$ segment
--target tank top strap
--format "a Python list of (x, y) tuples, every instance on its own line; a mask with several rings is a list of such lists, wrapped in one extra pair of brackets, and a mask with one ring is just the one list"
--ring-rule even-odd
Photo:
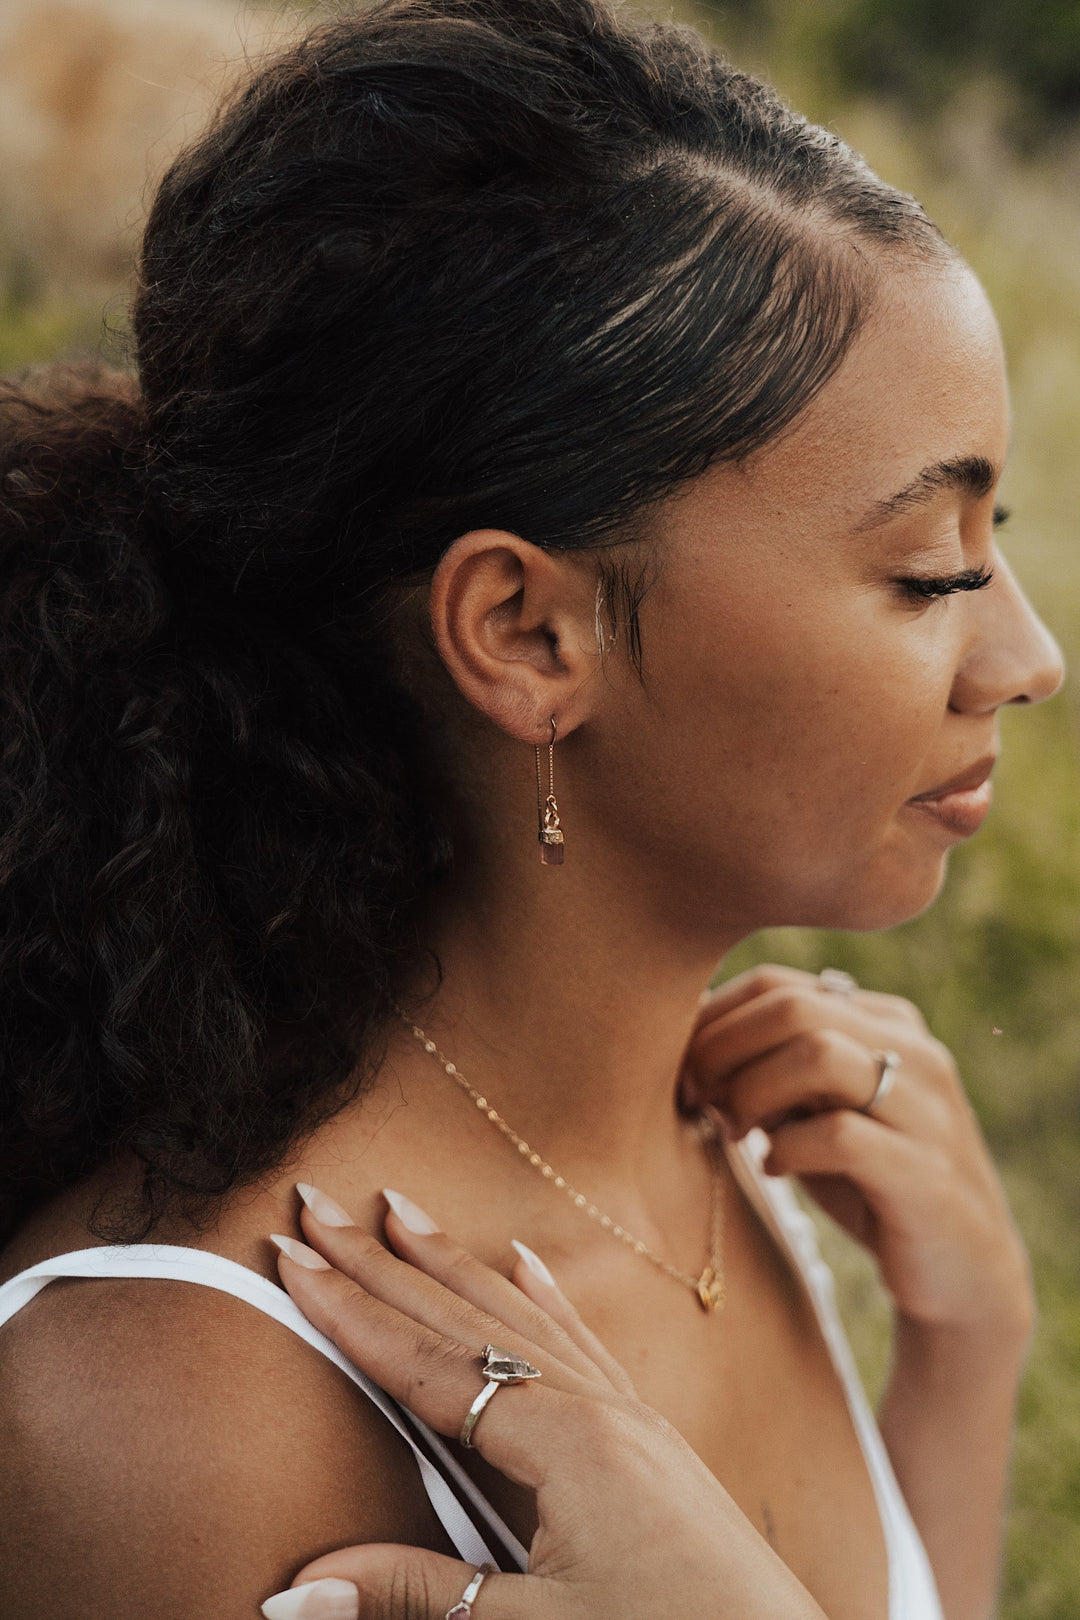
[(834, 1274), (820, 1253), (814, 1222), (799, 1205), (789, 1178), (768, 1176), (761, 1167), (770, 1144), (764, 1131), (753, 1129), (741, 1141), (727, 1144), (727, 1155), (735, 1178), (782, 1250), (809, 1299), (844, 1392), (852, 1422), (864, 1456), (878, 1506), (889, 1562), (889, 1620), (944, 1620), (934, 1576), (925, 1549), (897, 1481), (875, 1417), (864, 1389), (836, 1303)]
[(287, 1328), (336, 1365), (369, 1398), (413, 1451), (424, 1486), (435, 1512), (462, 1559), (472, 1564), (491, 1563), (502, 1570), (525, 1570), (528, 1553), (449, 1451), (441, 1437), (392, 1399), (346, 1357), (340, 1348), (311, 1324), (284, 1290), (252, 1269), (212, 1252), (172, 1245), (136, 1244), (81, 1249), (43, 1261), (0, 1285), (0, 1328), (55, 1278), (141, 1278), (189, 1282), (213, 1288), (240, 1299)]

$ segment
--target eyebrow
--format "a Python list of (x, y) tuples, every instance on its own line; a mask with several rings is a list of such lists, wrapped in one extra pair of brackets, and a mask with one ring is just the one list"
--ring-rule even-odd
[(874, 503), (856, 526), (856, 533), (876, 528), (895, 516), (928, 502), (943, 489), (954, 489), (978, 498), (986, 496), (998, 482), (999, 470), (987, 458), (979, 456), (960, 456), (927, 466), (905, 487), (891, 496)]

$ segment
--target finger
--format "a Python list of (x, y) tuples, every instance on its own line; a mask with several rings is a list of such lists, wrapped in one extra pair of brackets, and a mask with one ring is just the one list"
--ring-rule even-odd
[(628, 1395), (636, 1395), (633, 1384), (625, 1370), (582, 1320), (573, 1304), (562, 1291), (544, 1262), (516, 1238), (512, 1243), (519, 1256), (511, 1275), (511, 1282), (535, 1300), (604, 1373), (615, 1388)]
[(808, 987), (818, 983), (817, 976), (804, 971), (777, 964), (760, 964), (710, 989), (702, 995), (697, 1021), (699, 1027), (771, 991), (791, 987)]
[[(631, 1395), (635, 1391), (624, 1369), (583, 1321), (542, 1259), (519, 1240), (511, 1240), (518, 1256), (508, 1281), (444, 1234), (417, 1235), (390, 1210), (386, 1219), (386, 1233), (395, 1250), (455, 1293), (503, 1320), (511, 1329), (528, 1336), (537, 1347), (549, 1348), (567, 1365), (589, 1376), (598, 1371), (611, 1386)], [(522, 1294), (539, 1309), (539, 1316), (531, 1309), (523, 1309), (517, 1296)], [(582, 1353), (580, 1361), (570, 1354), (567, 1340)], [(549, 1321), (559, 1330), (558, 1335), (551, 1333)]]
[[(370, 1544), (335, 1551), (313, 1562), (299, 1572), (290, 1588), (263, 1603), (261, 1613), (269, 1620), (362, 1620), (440, 1620), (458, 1604), (476, 1573), (476, 1567), (424, 1549), (383, 1544)], [(483, 1578), (484, 1610), (507, 1620), (519, 1620), (537, 1612), (539, 1577), (490, 1573)]]
[(839, 1029), (870, 1047), (881, 1046), (893, 1030), (848, 998), (824, 995), (802, 986), (785, 985), (773, 988), (704, 1027), (685, 1057), (689, 1067), (703, 1079), (719, 1082), (744, 1065), (804, 1033), (824, 1029)]
[[(770, 1133), (789, 1120), (839, 1109), (866, 1110), (877, 1094), (885, 1066), (885, 1053), (834, 1029), (820, 1029), (796, 1036), (784, 1045), (745, 1066), (727, 1081), (721, 1109), (736, 1140), (757, 1125)], [(891, 1127), (917, 1134), (936, 1125), (936, 1113), (904, 1070), (903, 1058), (892, 1087), (874, 1108), (874, 1119)]]
[(767, 963), (751, 969), (720, 985), (702, 993), (698, 1013), (684, 1050), (679, 1073), (679, 1092), (682, 1106), (692, 1108), (716, 1100), (717, 1074), (711, 1069), (707, 1058), (708, 1044), (716, 1031), (725, 1028), (728, 1020), (737, 1010), (755, 1003), (762, 997), (802, 987), (810, 976), (800, 971)]
[(873, 1248), (879, 1218), (870, 1206), (864, 1193), (847, 1176), (833, 1175), (816, 1175), (806, 1171), (799, 1178), (800, 1184), (813, 1200), (833, 1221), (866, 1247)]
[(686, 1050), (683, 1064), (699, 1091), (700, 1100), (722, 1101), (723, 1088), (730, 1076), (744, 1065), (780, 1047), (805, 1031), (837, 1024), (847, 1028), (843, 1013), (803, 986), (787, 983), (766, 989), (702, 1026)]
[(928, 1031), (926, 1021), (922, 1013), (912, 1002), (895, 994), (859, 988), (848, 998), (856, 1007), (888, 1023), (924, 1032)]
[(763, 1164), (769, 1174), (807, 1176), (841, 1176), (858, 1185), (875, 1214), (883, 1217), (913, 1201), (920, 1187), (947, 1177), (949, 1160), (867, 1115), (844, 1108), (780, 1127), (772, 1134), (770, 1151)]
[(519, 1240), (511, 1240), (517, 1257), (509, 1280), (486, 1265), (468, 1250), (443, 1233), (419, 1237), (390, 1210), (386, 1218), (386, 1232), (395, 1250), (456, 1294), (471, 1301), (529, 1339), (532, 1343), (557, 1355), (562, 1362), (589, 1377), (598, 1376), (619, 1388), (629, 1383), (623, 1370), (585, 1325), (543, 1261)]
[(774, 964), (762, 964), (703, 994), (691, 1041), (706, 1027), (742, 1007), (748, 1006), (775, 992), (788, 992), (811, 998), (828, 1016), (839, 1007), (854, 1008), (890, 1024), (925, 1031), (926, 1023), (919, 1009), (903, 997), (858, 986), (847, 995), (828, 991), (819, 975)]
[(867, 1108), (881, 1077), (880, 1054), (894, 1050), (901, 1059), (899, 1075), (888, 1097), (874, 1106), (875, 1117), (929, 1141), (951, 1134), (969, 1109), (962, 1084), (949, 1050), (911, 1019), (882, 1019), (857, 1005), (828, 1006), (830, 999), (788, 988), (768, 993), (704, 1032), (687, 1060), (695, 1062), (698, 1078), (692, 1090), (698, 1105), (712, 1101), (741, 1133), (757, 1122), (769, 1130), (780, 1122), (785, 1105), (814, 1113), (826, 1107)]
[(499, 1386), (479, 1417), (471, 1443), (492, 1465), (518, 1483), (537, 1491), (554, 1464), (572, 1467), (593, 1409), (623, 1399), (612, 1390), (567, 1368), (548, 1354), (518, 1343), (501, 1322), (486, 1317), (478, 1337), (465, 1343), (417, 1322), (404, 1312), (378, 1298), (302, 1244), (277, 1235), (279, 1278), (304, 1315), (390, 1396), (443, 1435), (456, 1439), (474, 1399), (487, 1386), (482, 1372), (482, 1348), (489, 1340), (525, 1355), (542, 1372), (542, 1379)]
[(938, 1068), (937, 1043), (915, 1031), (911, 1022), (881, 1017), (853, 999), (822, 995), (790, 984), (764, 993), (752, 1003), (746, 1003), (702, 1029), (683, 1060), (697, 1087), (700, 1100), (714, 1100), (723, 1105), (724, 1087), (735, 1072), (800, 1036), (833, 1029), (861, 1044), (866, 1051), (895, 1048), (911, 1058), (924, 1054), (919, 1068)]
[[(534, 1360), (538, 1348), (588, 1378), (608, 1382), (595, 1363), (548, 1314), (521, 1291), (443, 1232), (413, 1230), (391, 1210), (386, 1217), (387, 1234), (405, 1258), (400, 1258), (353, 1224), (341, 1224), (347, 1213), (318, 1190), (304, 1185), (301, 1227), (314, 1249), (371, 1293), (406, 1313), (415, 1321), (467, 1344), (481, 1345), (493, 1338)], [(415, 1206), (395, 1193), (394, 1198), (415, 1225), (435, 1225)], [(318, 1217), (336, 1212), (336, 1225)]]

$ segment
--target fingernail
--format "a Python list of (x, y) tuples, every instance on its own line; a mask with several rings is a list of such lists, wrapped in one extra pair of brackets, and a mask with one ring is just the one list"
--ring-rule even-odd
[(713, 993), (712, 987), (708, 987), (701, 992), (698, 999), (699, 1005), (705, 1005), (710, 999)]
[(382, 1192), (392, 1210), (405, 1227), (411, 1232), (417, 1235), (428, 1235), (439, 1232), (440, 1228), (430, 1217), (413, 1202), (399, 1193), (384, 1187)]
[(296, 1183), (296, 1189), (304, 1203), (317, 1220), (324, 1225), (337, 1228), (354, 1226), (355, 1222), (343, 1208), (327, 1194), (312, 1185), (304, 1183)]
[(513, 1238), (512, 1245), (530, 1272), (543, 1282), (552, 1287), (558, 1286), (553, 1275), (538, 1255), (519, 1240)]
[(273, 1596), (261, 1606), (261, 1613), (269, 1620), (359, 1620), (359, 1591), (353, 1583), (335, 1578), (326, 1578), (298, 1586)]
[(303, 1243), (289, 1237), (278, 1234), (270, 1234), (271, 1239), (286, 1256), (302, 1267), (313, 1270), (331, 1269), (328, 1263), (320, 1255)]

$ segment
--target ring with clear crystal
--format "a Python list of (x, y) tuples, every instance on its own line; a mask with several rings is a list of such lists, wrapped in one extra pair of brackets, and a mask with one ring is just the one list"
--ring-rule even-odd
[(459, 1434), (459, 1443), (468, 1449), (472, 1445), (471, 1436), (480, 1415), (495, 1393), (505, 1384), (521, 1383), (542, 1377), (542, 1373), (524, 1358), (513, 1352), (488, 1343), (482, 1354), (482, 1370), (486, 1383), (470, 1407)]

